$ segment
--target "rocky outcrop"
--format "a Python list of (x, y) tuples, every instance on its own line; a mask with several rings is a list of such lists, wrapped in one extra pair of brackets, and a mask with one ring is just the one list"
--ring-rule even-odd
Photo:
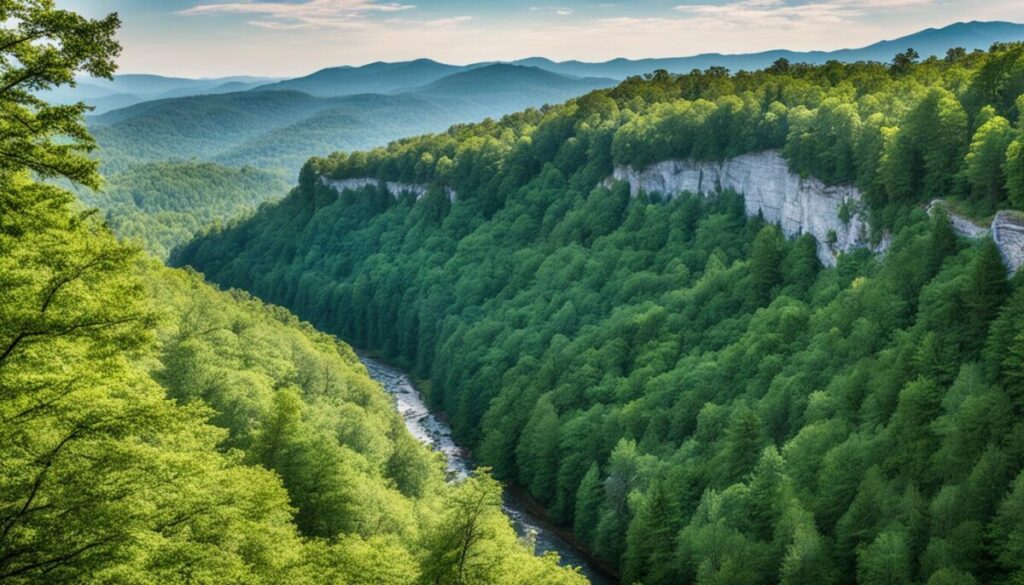
[(1013, 211), (1000, 211), (995, 217), (991, 226), (991, 231), (994, 240), (1000, 250), (1011, 273), (1016, 272), (1024, 263), (1024, 214)]
[[(371, 186), (376, 187), (383, 184), (392, 195), (398, 196), (404, 193), (413, 194), (417, 200), (422, 199), (429, 192), (429, 186), (421, 184), (384, 181), (374, 178), (354, 178), (333, 180), (326, 177), (320, 177), (323, 183), (340, 193), (345, 190), (356, 190)], [(442, 187), (450, 201), (454, 202), (456, 198), (456, 193), (451, 187)]]
[(766, 221), (776, 224), (788, 238), (810, 233), (818, 242), (818, 257), (825, 266), (834, 266), (838, 253), (866, 247), (880, 253), (888, 246), (888, 240), (873, 245), (868, 238), (868, 229), (860, 192), (853, 186), (828, 186), (815, 178), (803, 178), (790, 171), (786, 162), (778, 152), (768, 151), (743, 155), (721, 162), (681, 161), (664, 161), (639, 171), (628, 167), (616, 167), (612, 179), (628, 182), (634, 194), (642, 190), (649, 193), (656, 192), (669, 197), (685, 192), (705, 194), (731, 190), (744, 196), (746, 212), (750, 217), (761, 214)]
[[(707, 194), (731, 190), (743, 195), (748, 216), (761, 215), (766, 221), (776, 224), (788, 238), (810, 233), (818, 241), (818, 257), (825, 266), (835, 266), (837, 254), (859, 248), (880, 252), (888, 248), (889, 241), (887, 237), (876, 243), (871, 242), (861, 194), (854, 186), (829, 186), (814, 178), (804, 178), (790, 171), (786, 162), (778, 152), (768, 151), (743, 155), (721, 162), (666, 160), (639, 171), (627, 166), (618, 166), (607, 182), (621, 181), (629, 183), (632, 194), (642, 191), (671, 197), (684, 192)], [(935, 200), (928, 207), (929, 213), (938, 205), (945, 207), (954, 230), (962, 236), (975, 239), (991, 234), (1012, 274), (1024, 264), (1024, 214), (1012, 211), (999, 211), (989, 228), (978, 225), (953, 211), (940, 200)], [(428, 193), (429, 185), (388, 181), (371, 178), (330, 179), (321, 176), (321, 182), (339, 192), (383, 184), (392, 195), (413, 194), (418, 201)], [(451, 202), (456, 200), (457, 192), (449, 187), (442, 187)]]
[(1024, 214), (1015, 211), (1005, 210), (997, 213), (989, 227), (984, 227), (957, 213), (941, 200), (933, 200), (927, 209), (930, 215), (939, 205), (945, 209), (954, 231), (959, 235), (972, 239), (977, 239), (991, 235), (1002, 255), (1009, 272), (1013, 275), (1024, 263)]
[(990, 234), (989, 228), (977, 224), (965, 217), (957, 213), (952, 209), (941, 199), (936, 199), (931, 202), (927, 209), (928, 214), (932, 215), (935, 209), (940, 206), (945, 210), (951, 225), (956, 234), (972, 239), (978, 239)]

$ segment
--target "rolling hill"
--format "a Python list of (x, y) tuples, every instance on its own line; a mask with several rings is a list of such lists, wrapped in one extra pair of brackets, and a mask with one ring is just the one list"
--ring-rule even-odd
[(424, 85), (465, 69), (460, 66), (443, 64), (429, 59), (420, 59), (415, 61), (393, 63), (377, 62), (358, 67), (346, 66), (323, 69), (307, 76), (266, 85), (259, 89), (269, 91), (294, 90), (321, 97), (333, 97), (365, 93), (390, 93), (416, 86)]
[[(489, 65), (466, 71), (393, 95), (366, 93), (346, 96), (318, 97), (294, 90), (234, 92), (149, 101), (90, 118), (90, 127), (101, 147), (98, 153), (108, 180), (107, 194), (85, 193), (79, 198), (106, 211), (111, 225), (123, 236), (141, 238), (148, 249), (161, 257), (208, 226), (234, 218), (272, 196), (282, 196), (306, 160), (326, 152), (370, 149), (403, 137), (441, 131), (454, 124), (474, 121), (548, 103), (555, 103), (615, 83), (605, 79), (576, 79), (534, 68), (509, 65)], [(154, 200), (169, 201), (178, 190), (191, 203), (183, 208), (165, 209), (146, 204)]]
[[(113, 81), (83, 77), (75, 88), (60, 88), (43, 94), (46, 99), (60, 103), (83, 101), (95, 108), (96, 115), (143, 102), (160, 99), (248, 91), (299, 91), (317, 97), (337, 97), (368, 93), (393, 94), (417, 90), (455, 74), (465, 73), (497, 64), (493, 62), (460, 65), (444, 64), (427, 58), (405, 62), (376, 62), (361, 66), (342, 66), (323, 69), (306, 76), (283, 80), (248, 76), (201, 79), (191, 79), (142, 74), (117, 75)], [(821, 64), (829, 60), (846, 62), (867, 61), (887, 62), (897, 53), (912, 47), (923, 57), (943, 56), (949, 48), (962, 47), (970, 51), (988, 49), (993, 43), (1024, 40), (1024, 25), (1008, 22), (973, 22), (956, 23), (945, 27), (927, 29), (899, 38), (881, 41), (864, 47), (825, 51), (802, 52), (782, 49), (748, 54), (710, 53), (680, 57), (639, 59), (635, 60), (620, 58), (602, 62), (564, 61), (558, 62), (542, 57), (533, 57), (514, 61), (508, 64), (536, 68), (571, 77), (599, 77), (619, 80), (661, 69), (678, 74), (719, 65), (734, 71), (760, 69), (781, 58), (794, 62)]]
[(371, 148), (405, 136), (442, 130), (453, 124), (500, 116), (516, 110), (558, 102), (615, 83), (611, 80), (594, 78), (576, 79), (535, 68), (500, 64), (471, 69), (395, 95), (368, 94), (324, 98), (293, 90), (240, 92), (151, 101), (90, 118), (90, 125), (102, 148), (101, 156), (108, 170), (121, 170), (133, 164), (162, 160), (195, 158), (237, 165), (250, 165), (293, 176), (306, 159), (325, 152)]
[[(222, 185), (246, 166), (259, 170), (260, 198), (280, 187), (279, 180), (292, 181), (307, 158), (331, 152), (369, 149), (403, 137), (444, 130), (450, 126), (564, 100), (614, 84), (612, 80), (660, 69), (682, 72), (714, 66), (741, 69), (761, 68), (782, 57), (794, 62), (821, 63), (832, 59), (842, 61), (888, 61), (897, 53), (913, 47), (924, 57), (944, 54), (950, 47), (985, 48), (994, 42), (1024, 39), (1024, 26), (1005, 22), (970, 22), (934, 29), (856, 49), (825, 52), (772, 51), (747, 55), (708, 54), (674, 59), (614, 60), (605, 63), (555, 62), (538, 57), (511, 63), (481, 63), (463, 66), (449, 65), (427, 59), (324, 69), (306, 77), (266, 84), (264, 79), (245, 77), (197, 80), (144, 75), (122, 75), (112, 80), (84, 80), (75, 91), (101, 108), (143, 102), (90, 118), (90, 125), (100, 143), (105, 174), (134, 178), (128, 184), (139, 185), (138, 174), (148, 168), (161, 170), (157, 177), (168, 178), (167, 162), (215, 163), (196, 174), (197, 185), (209, 182), (209, 193), (223, 193)], [(161, 255), (194, 232), (191, 223), (183, 230), (177, 221), (146, 242)], [(227, 220), (232, 216), (216, 212), (213, 220)], [(121, 204), (113, 213), (122, 213), (129, 206)]]
[(167, 98), (246, 91), (275, 80), (275, 79), (246, 76), (234, 76), (222, 78), (196, 79), (169, 77), (145, 74), (116, 75), (112, 80), (87, 77), (78, 79), (76, 87), (64, 86), (42, 93), (40, 97), (56, 103), (72, 103), (83, 101), (94, 108), (94, 116), (117, 109), (148, 101)]
[[(1015, 218), (1024, 207), (1024, 130), (1019, 97), (1024, 91), (1024, 43), (977, 55), (887, 67), (875, 63), (833, 64), (724, 76), (719, 71), (637, 79), (562, 105), (393, 143), (383, 150), (313, 159), (289, 197), (224, 230), (208, 232), (172, 254), (172, 265), (194, 267), (219, 285), (248, 291), (429, 380), (428, 403), (451, 423), (454, 437), (503, 480), (529, 493), (562, 526), (621, 573), (621, 584), (959, 585), (1024, 583), (1024, 270), (1009, 280), (1000, 242), (1018, 241), (1018, 228), (962, 239), (940, 206), (931, 216), (924, 209), (936, 197)], [(844, 250), (834, 241), (851, 228), (885, 245), (884, 255), (868, 242)], [(420, 200), (381, 190), (372, 179), (422, 185)], [(835, 228), (818, 236), (802, 227), (824, 221)]]

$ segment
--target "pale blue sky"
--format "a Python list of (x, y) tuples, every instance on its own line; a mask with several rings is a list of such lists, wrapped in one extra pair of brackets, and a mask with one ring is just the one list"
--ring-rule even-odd
[(639, 0), (635, 1), (555, 0), (550, 3), (530, 0), (57, 0), (58, 5), (94, 16), (117, 10), (125, 22), (120, 37), (125, 48), (121, 61), (122, 72), (144, 72), (196, 77), (240, 74), (294, 76), (329, 66), (428, 57), (451, 63), (514, 59), (531, 56), (594, 61), (615, 58), (682, 56), (705, 52), (748, 52), (780, 48), (801, 50), (855, 47), (962, 20), (1007, 20), (1024, 23), (1024, 0)]

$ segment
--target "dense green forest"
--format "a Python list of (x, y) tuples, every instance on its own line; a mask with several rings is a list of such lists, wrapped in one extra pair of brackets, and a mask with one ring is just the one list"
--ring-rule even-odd
[(309, 157), (327, 152), (371, 148), (405, 136), (440, 131), (453, 124), (497, 116), (549, 102), (559, 102), (590, 90), (614, 84), (610, 79), (572, 78), (530, 67), (490, 65), (463, 72), (422, 87), (409, 87), (392, 95), (365, 93), (332, 97), (316, 97), (299, 91), (266, 89), (150, 101), (89, 118), (89, 126), (101, 147), (100, 153), (106, 173), (117, 172), (143, 162), (196, 158), (228, 165), (252, 165), (268, 171), (281, 171), (293, 178)]
[[(921, 61), (909, 50), (887, 65), (869, 63), (810, 66), (779, 62), (766, 71), (731, 75), (719, 68), (680, 76), (658, 73), (551, 107), (394, 143), (385, 148), (312, 160), (290, 196), (229, 229), (216, 230), (182, 248), (172, 261), (193, 265), (219, 284), (247, 289), (362, 347), (377, 349), (431, 382), (428, 399), (448, 414), (458, 435), (499, 478), (522, 486), (596, 553), (621, 568), (625, 584), (1018, 583), (1024, 578), (1024, 289), (1009, 277), (993, 240), (960, 241), (941, 211), (929, 219), (922, 204), (941, 196), (981, 217), (1005, 206), (1024, 207), (1024, 45), (997, 45), (989, 52), (950, 51), (947, 58)], [(841, 256), (834, 270), (820, 267), (810, 236), (786, 241), (776, 227), (746, 216), (739, 194), (630, 197), (627, 184), (600, 186), (615, 164), (640, 165), (671, 158), (717, 159), (768, 148), (781, 149), (792, 168), (830, 183), (854, 182), (862, 189), (876, 231), (891, 230), (893, 244), (883, 257), (864, 250)], [(387, 179), (454, 187), (459, 198), (452, 204), (438, 187), (419, 201), (372, 187), (338, 194), (318, 180), (322, 175)]]
[(507, 113), (547, 101), (558, 102), (597, 87), (610, 86), (610, 80), (571, 78), (534, 68), (497, 65), (477, 68), (422, 87), (405, 87), (401, 95), (353, 95), (318, 97), (292, 90), (239, 91), (149, 101), (89, 118), (89, 126), (100, 148), (94, 153), (107, 180), (100, 191), (78, 190), (79, 197), (86, 205), (102, 209), (116, 235), (142, 240), (147, 250), (164, 259), (171, 249), (219, 222), (243, 218), (264, 200), (285, 195), (300, 169), (312, 155), (335, 151), (371, 148), (405, 136), (442, 130), (452, 124)]
[(221, 222), (238, 219), (251, 213), (264, 201), (280, 197), (288, 191), (287, 183), (281, 176), (251, 167), (234, 168), (194, 160), (186, 162), (158, 162), (142, 164), (108, 177), (99, 191), (83, 188), (76, 190), (79, 200), (89, 207), (101, 209), (110, 228), (120, 237), (141, 241), (147, 251), (163, 260), (175, 246), (185, 243), (198, 233)]
[(0, 1), (0, 277), (0, 582), (16, 584), (248, 584), (423, 585), (585, 583), (585, 579), (519, 541), (500, 508), (501, 486), (484, 472), (457, 483), (446, 483), (443, 461), (409, 434), (387, 395), (370, 379), (352, 349), (284, 311), (242, 293), (217, 292), (193, 272), (165, 268), (133, 246), (117, 242), (97, 211), (83, 211), (71, 193), (41, 178), (99, 187), (98, 165), (86, 155), (96, 146), (81, 120), (85, 105), (58, 106), (44, 102), (34, 92), (69, 82), (76, 71), (109, 78), (118, 51), (116, 14), (96, 21), (56, 8), (51, 0)]

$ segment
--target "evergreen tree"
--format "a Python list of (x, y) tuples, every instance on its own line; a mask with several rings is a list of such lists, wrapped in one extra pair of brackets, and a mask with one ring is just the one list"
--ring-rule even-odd
[(1007, 582), (1012, 582), (1024, 578), (1024, 471), (1014, 481), (1010, 492), (999, 506), (998, 513), (991, 525), (991, 537), (995, 545), (997, 562), (1007, 578)]
[(963, 344), (969, 355), (973, 355), (980, 350), (988, 333), (989, 325), (998, 313), (1009, 292), (1006, 270), (1000, 251), (993, 240), (986, 238), (982, 243), (968, 275), (965, 292), (965, 302), (967, 311), (966, 320), (969, 333)]
[(751, 476), (747, 498), (747, 520), (752, 534), (761, 540), (769, 542), (773, 539), (776, 527), (781, 518), (789, 496), (784, 473), (784, 461), (775, 446), (765, 448)]
[(906, 535), (902, 529), (890, 529), (882, 533), (869, 545), (859, 551), (858, 558), (857, 583), (865, 585), (893, 585), (911, 582), (910, 569), (910, 558), (906, 540)]
[(554, 492), (558, 466), (559, 424), (558, 416), (549, 398), (542, 397), (537, 403), (522, 433), (517, 451), (517, 464), (521, 484), (527, 486), (534, 497), (542, 501), (549, 501)]
[(765, 441), (761, 420), (753, 410), (743, 404), (733, 412), (725, 435), (723, 448), (716, 467), (720, 485), (727, 485), (744, 479), (754, 468), (760, 458)]
[(596, 463), (591, 463), (578, 488), (576, 499), (576, 505), (573, 528), (575, 536), (582, 542), (593, 545), (593, 532), (597, 527), (604, 495), (598, 467)]
[(764, 305), (770, 302), (773, 290), (782, 281), (782, 262), (784, 253), (780, 235), (777, 228), (768, 224), (759, 232), (753, 243), (751, 254), (751, 265), (753, 301), (759, 305)]

